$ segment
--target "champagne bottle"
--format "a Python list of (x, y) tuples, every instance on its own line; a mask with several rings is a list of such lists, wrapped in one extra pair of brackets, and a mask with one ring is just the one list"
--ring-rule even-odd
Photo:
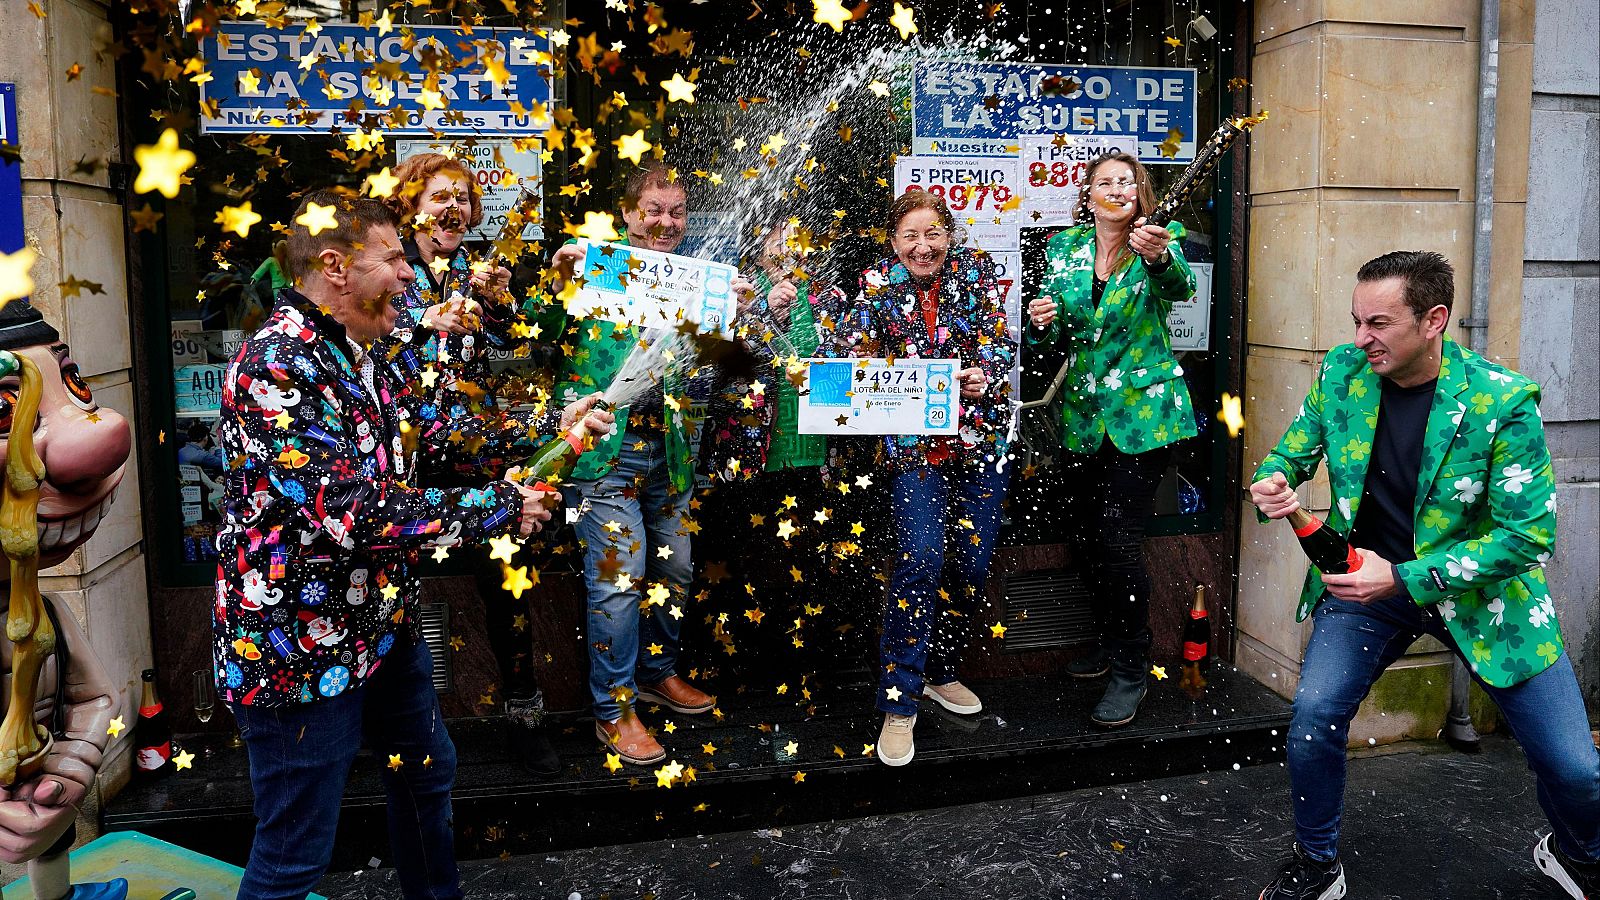
[(1346, 574), (1358, 570), (1362, 564), (1362, 559), (1343, 537), (1319, 519), (1303, 509), (1299, 509), (1289, 515), (1288, 520), (1307, 555), (1320, 571), (1327, 574)]
[[(534, 483), (539, 490), (549, 490), (551, 483), (558, 482), (569, 474), (584, 451), (588, 432), (586, 418), (580, 418), (561, 435), (543, 445), (521, 465), (513, 476), (522, 483)], [(602, 399), (594, 403), (593, 410), (611, 410), (611, 405)]]
[(1196, 585), (1195, 596), (1183, 633), (1183, 651), (1184, 661), (1179, 685), (1191, 698), (1198, 699), (1207, 683), (1201, 669), (1209, 653), (1211, 631), (1205, 595), (1205, 585)]
[(154, 683), (155, 669), (145, 669), (142, 673), (143, 686), (138, 716), (134, 731), (136, 753), (135, 762), (140, 775), (146, 777), (155, 777), (173, 772), (171, 734), (171, 728), (165, 710), (157, 695)]

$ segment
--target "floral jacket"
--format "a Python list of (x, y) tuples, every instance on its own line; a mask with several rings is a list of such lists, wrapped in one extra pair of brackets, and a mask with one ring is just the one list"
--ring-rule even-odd
[[(1398, 564), (1399, 578), (1419, 605), (1435, 604), (1450, 633), (1482, 680), (1499, 688), (1514, 685), (1543, 671), (1559, 657), (1563, 644), (1543, 570), (1555, 542), (1555, 479), (1538, 408), (1539, 388), (1531, 379), (1492, 363), (1446, 337), (1438, 383), (1427, 424), (1414, 510), (1415, 560)], [(1326, 458), (1333, 499), (1328, 525), (1348, 535), (1360, 509), (1378, 416), (1381, 387), (1363, 352), (1351, 344), (1330, 350), (1295, 420), (1252, 477), (1254, 482), (1281, 472), (1292, 486), (1311, 479), (1320, 461)], [(1309, 614), (1325, 593), (1319, 571), (1309, 570), (1296, 615), (1301, 621)]]
[(859, 357), (959, 359), (963, 367), (981, 366), (989, 378), (989, 393), (978, 401), (962, 401), (959, 438), (900, 435), (885, 436), (883, 445), (887, 461), (896, 468), (906, 469), (952, 461), (964, 462), (996, 460), (1005, 454), (1011, 417), (1009, 379), (1016, 347), (1007, 330), (1004, 307), (991, 256), (978, 248), (953, 248), (948, 252), (940, 280), (936, 325), (931, 341), (910, 274), (897, 258), (889, 257), (862, 272), (859, 293), (837, 325), (834, 338), (840, 352)]
[(1048, 329), (1026, 328), (1025, 339), (1032, 345), (1062, 348), (1067, 354), (1069, 370), (1062, 392), (1063, 446), (1071, 452), (1094, 453), (1107, 435), (1118, 450), (1130, 454), (1146, 452), (1198, 434), (1192, 404), (1181, 367), (1174, 358), (1166, 320), (1173, 303), (1187, 299), (1195, 289), (1194, 274), (1178, 248), (1186, 232), (1181, 224), (1172, 223), (1171, 264), (1160, 273), (1149, 272), (1139, 256), (1110, 277), (1097, 307), (1092, 296), (1096, 245), (1093, 225), (1075, 226), (1051, 236), (1046, 248), (1046, 269), (1040, 295), (1055, 298), (1059, 315)]
[(334, 697), (370, 679), (397, 641), (414, 641), (419, 582), (410, 568), (421, 548), (453, 546), (509, 532), (517, 526), (522, 503), (514, 487), (501, 481), (480, 489), (417, 489), (408, 484), (419, 451), (436, 455), (449, 447), (439, 433), (411, 449), (401, 443), (401, 422), (414, 414), (403, 380), (376, 354), (358, 352), (340, 325), (294, 290), (284, 290), (264, 327), (243, 343), (228, 371), (221, 403), (221, 444), (231, 464), (224, 477), (226, 507), (217, 538), (219, 560), (213, 614), (213, 649), (219, 693), (228, 702), (267, 707)]

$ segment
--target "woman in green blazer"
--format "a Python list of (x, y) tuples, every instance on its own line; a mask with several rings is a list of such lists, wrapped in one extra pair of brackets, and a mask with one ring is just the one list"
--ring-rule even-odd
[(1131, 723), (1145, 695), (1151, 637), (1148, 625), (1149, 579), (1143, 564), (1141, 545), (1157, 487), (1169, 464), (1171, 444), (1197, 433), (1190, 397), (1171, 348), (1166, 319), (1173, 303), (1188, 298), (1196, 280), (1178, 246), (1185, 229), (1175, 223), (1165, 229), (1143, 222), (1156, 203), (1147, 172), (1134, 155), (1113, 152), (1091, 161), (1078, 207), (1078, 225), (1052, 236), (1046, 247), (1045, 272), (1040, 295), (1029, 304), (1028, 344), (1040, 350), (1056, 348), (1066, 353), (1069, 372), (1063, 386), (1062, 417), (1065, 463), (1079, 488), (1067, 506), (1068, 538), (1083, 566), (1102, 643), (1094, 653), (1069, 665), (1069, 674), (1086, 679), (1112, 673), (1104, 696), (1091, 715), (1093, 723), (1110, 728)]

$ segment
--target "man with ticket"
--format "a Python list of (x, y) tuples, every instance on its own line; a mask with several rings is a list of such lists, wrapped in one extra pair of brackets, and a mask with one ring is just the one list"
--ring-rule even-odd
[[(689, 517), (694, 471), (687, 406), (677, 379), (670, 375), (628, 408), (616, 410), (618, 422), (627, 422), (580, 457), (566, 487), (578, 537), (584, 543), (591, 700), (596, 720), (596, 736), (607, 753), (628, 764), (651, 765), (666, 759), (666, 752), (633, 712), (634, 698), (667, 707), (683, 715), (711, 712), (716, 700), (676, 674), (681, 618), (692, 574)], [(633, 264), (612, 262), (620, 253), (596, 246), (594, 270), (586, 260), (591, 246), (574, 242), (559, 249), (552, 259), (553, 298), (574, 282), (594, 278), (615, 288), (599, 303), (587, 292), (568, 307), (556, 298), (537, 319), (543, 337), (567, 350), (557, 382), (561, 396), (579, 397), (607, 388), (638, 341), (640, 327), (672, 327), (679, 312), (708, 331), (723, 331), (754, 291), (751, 283), (730, 268), (672, 256), (684, 237), (689, 196), (673, 171), (656, 163), (635, 169), (625, 184), (622, 217), (628, 230), (621, 246), (649, 251)], [(641, 265), (656, 265), (651, 291), (626, 290)], [(691, 296), (713, 298), (710, 308), (683, 309)]]

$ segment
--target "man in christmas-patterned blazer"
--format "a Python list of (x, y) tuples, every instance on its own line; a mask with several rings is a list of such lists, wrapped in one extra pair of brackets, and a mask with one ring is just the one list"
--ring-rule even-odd
[(1479, 684), (1498, 705), (1537, 777), (1539, 799), (1553, 829), (1533, 850), (1537, 865), (1576, 899), (1593, 890), (1600, 853), (1600, 767), (1578, 685), (1563, 645), (1543, 570), (1555, 542), (1555, 480), (1538, 407), (1539, 387), (1526, 377), (1490, 362), (1445, 336), (1453, 299), (1453, 269), (1440, 254), (1399, 250), (1373, 260), (1359, 270), (1352, 306), (1357, 341), (1329, 350), (1300, 412), (1253, 476), (1249, 494), (1264, 520), (1282, 518), (1300, 508), (1292, 487), (1311, 478), (1320, 460), (1326, 460), (1334, 505), (1327, 524), (1348, 539), (1362, 563), (1350, 574), (1308, 572), (1296, 618), (1313, 615), (1313, 631), (1302, 666), (1287, 747), (1297, 841), (1293, 856), (1261, 896), (1273, 900), (1344, 897), (1344, 874), (1337, 850), (1349, 722), (1377, 677), (1422, 634), (1431, 634), (1464, 659)]

